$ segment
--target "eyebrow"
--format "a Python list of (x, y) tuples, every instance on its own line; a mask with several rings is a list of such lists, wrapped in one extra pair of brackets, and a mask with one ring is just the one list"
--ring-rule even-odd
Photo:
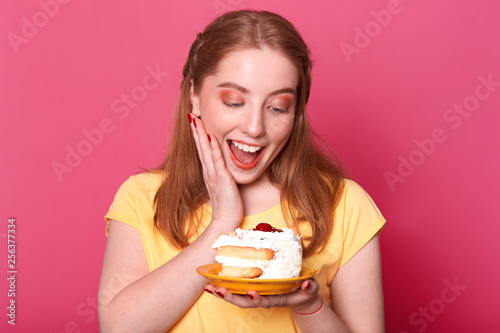
[[(225, 81), (216, 86), (219, 88), (230, 88), (235, 89), (245, 94), (250, 92), (248, 89), (234, 82), (226, 81)], [(269, 94), (270, 96), (277, 95), (285, 93), (291, 94), (295, 96), (296, 94), (295, 89), (291, 88), (282, 88), (274, 91)]]

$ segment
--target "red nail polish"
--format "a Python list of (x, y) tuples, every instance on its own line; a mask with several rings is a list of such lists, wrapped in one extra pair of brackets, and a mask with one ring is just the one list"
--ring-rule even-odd
[(190, 114), (187, 114), (190, 124), (192, 122), (192, 118)]
[(252, 300), (254, 299), (254, 296), (248, 293), (247, 292), (247, 296)]
[(192, 122), (193, 122), (195, 129), (197, 127), (195, 118), (192, 118)]
[(209, 289), (205, 288), (204, 287), (204, 291), (208, 292), (208, 293), (212, 294), (212, 293)]
[(219, 297), (224, 298), (224, 295), (221, 293), (217, 291), (216, 292), (216, 293)]
[(207, 134), (207, 135), (209, 142), (211, 142), (211, 138), (209, 134)]
[(310, 281), (306, 281), (305, 289), (309, 289), (311, 285)]

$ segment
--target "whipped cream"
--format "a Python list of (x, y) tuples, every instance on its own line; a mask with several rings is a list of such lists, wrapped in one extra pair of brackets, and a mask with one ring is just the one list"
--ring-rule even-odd
[(212, 248), (216, 249), (223, 246), (252, 247), (258, 249), (272, 249), (275, 253), (272, 259), (268, 261), (243, 259), (231, 257), (217, 256), (216, 261), (226, 266), (247, 267), (257, 267), (263, 269), (263, 274), (257, 279), (276, 279), (298, 277), (300, 274), (302, 263), (302, 250), (300, 242), (300, 236), (295, 235), (291, 229), (283, 227), (282, 232), (269, 232), (250, 230), (236, 229), (233, 236), (224, 234), (220, 235), (213, 244)]

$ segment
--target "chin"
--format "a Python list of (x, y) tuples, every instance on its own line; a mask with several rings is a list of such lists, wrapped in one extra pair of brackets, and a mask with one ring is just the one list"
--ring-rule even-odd
[(235, 181), (238, 185), (247, 185), (252, 183), (261, 178), (263, 174), (254, 174), (250, 175), (238, 174), (231, 172)]
[(247, 185), (252, 183), (258, 178), (253, 177), (249, 178), (250, 177), (233, 177), (235, 178), (235, 182), (239, 185)]

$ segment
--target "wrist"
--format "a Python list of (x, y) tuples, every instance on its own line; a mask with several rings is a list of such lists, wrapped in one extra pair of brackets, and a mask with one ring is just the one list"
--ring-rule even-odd
[(229, 233), (235, 229), (237, 226), (238, 228), (239, 223), (234, 226), (226, 221), (219, 219), (212, 219), (212, 220), (203, 233), (211, 236), (210, 237), (214, 240), (220, 235)]
[(212, 216), (212, 218), (210, 224), (206, 227), (222, 232), (227, 232), (232, 231), (239, 227), (240, 224), (242, 219), (241, 219), (237, 217), (218, 217)]
[(310, 303), (303, 307), (293, 309), (291, 310), (295, 313), (294, 314), (305, 316), (310, 315), (312, 315), (318, 312), (322, 309), (324, 305), (324, 301), (322, 297), (318, 294), (316, 298), (311, 302)]

